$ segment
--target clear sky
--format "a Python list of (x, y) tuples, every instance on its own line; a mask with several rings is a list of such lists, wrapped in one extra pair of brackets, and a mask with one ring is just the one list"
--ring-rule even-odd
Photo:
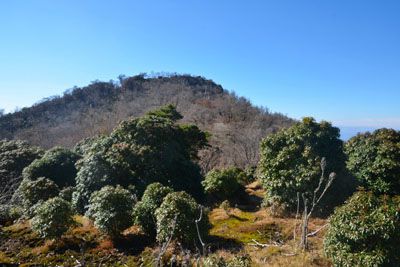
[(336, 0), (332, 1), (312, 0), (239, 1), (209, 0), (112, 1), (66, 0), (5, 0), (0, 2), (0, 107), (12, 112), (15, 107), (29, 106), (44, 97), (59, 94), (75, 85), (82, 86), (96, 79), (105, 80), (115, 79), (120, 74), (133, 75), (142, 72), (177, 72), (204, 76), (213, 80), (224, 87), (250, 99), (254, 104), (267, 106), (273, 111), (281, 112), (295, 118), (310, 116), (331, 121), (336, 125), (346, 128), (400, 127), (400, 0)]

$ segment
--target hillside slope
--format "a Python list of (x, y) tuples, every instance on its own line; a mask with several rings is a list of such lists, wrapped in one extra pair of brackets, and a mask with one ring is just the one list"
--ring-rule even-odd
[(132, 116), (136, 117), (142, 115), (147, 111), (163, 105), (171, 103), (177, 106), (178, 111), (184, 115), (182, 122), (193, 123), (212, 134), (210, 141), (212, 147), (201, 153), (201, 165), (204, 171), (216, 166), (225, 166), (233, 164), (243, 167), (255, 165), (258, 159), (258, 146), (262, 137), (292, 124), (293, 120), (279, 113), (271, 113), (266, 109), (255, 107), (247, 100), (225, 90), (219, 85), (210, 80), (199, 77), (184, 75), (163, 76), (148, 78), (142, 75), (125, 78), (121, 78), (119, 82), (95, 82), (83, 88), (75, 88), (66, 92), (62, 96), (45, 99), (29, 108), (25, 108), (20, 111), (0, 117), (0, 139), (19, 139), (26, 140), (33, 144), (48, 148), (58, 145), (71, 147), (81, 139), (103, 133), (109, 133), (118, 122)]

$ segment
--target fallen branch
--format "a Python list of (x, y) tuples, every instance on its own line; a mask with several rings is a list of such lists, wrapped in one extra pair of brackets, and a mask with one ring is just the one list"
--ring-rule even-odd
[(296, 253), (282, 253), (279, 255), (287, 256), (288, 257), (295, 256), (298, 254)]
[(250, 244), (251, 246), (255, 246), (264, 248), (272, 246), (276, 246), (279, 247), (282, 245), (280, 244), (276, 242), (275, 242), (272, 244), (263, 244), (258, 242), (257, 240), (253, 239), (251, 240), (255, 243), (254, 244)]
[(326, 224), (314, 231), (308, 234), (307, 233), (307, 237), (311, 237), (316, 236), (316, 234), (328, 226), (329, 225), (328, 223)]

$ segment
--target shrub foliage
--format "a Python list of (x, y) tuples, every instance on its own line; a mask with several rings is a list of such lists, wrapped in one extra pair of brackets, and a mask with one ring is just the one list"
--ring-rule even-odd
[(377, 193), (394, 194), (400, 194), (400, 131), (396, 131), (392, 129), (379, 129), (372, 133), (360, 134), (352, 138), (346, 143), (345, 150), (348, 156), (347, 167), (356, 177), (361, 182), (364, 187)]
[(345, 156), (343, 152), (343, 143), (339, 138), (339, 129), (324, 121), (318, 123), (312, 118), (304, 118), (302, 121), (289, 128), (268, 136), (261, 142), (261, 152), (259, 166), (260, 178), (266, 191), (266, 203), (278, 203), (289, 209), (294, 209), (297, 205), (297, 192), (304, 195), (310, 200), (313, 194), (313, 190), (317, 188), (320, 178), (320, 163), (322, 158), (326, 156), (327, 162), (326, 173), (336, 172), (337, 176), (336, 180), (326, 194), (324, 203), (320, 203), (325, 207), (332, 206), (342, 202), (350, 193), (354, 186), (351, 179), (345, 175)]
[(73, 193), (75, 190), (75, 188), (71, 186), (70, 187), (66, 187), (61, 190), (60, 189), (59, 196), (59, 197), (69, 202), (73, 201), (72, 200), (72, 197)]
[[(200, 207), (193, 198), (185, 192), (181, 191), (182, 192), (174, 192), (167, 195), (159, 208), (155, 211), (157, 222), (157, 240), (160, 242), (165, 242), (172, 234), (173, 239), (187, 246), (193, 246), (194, 242), (198, 242), (198, 238), (195, 221), (200, 216)], [(206, 215), (203, 215), (203, 217), (199, 224), (199, 230), (203, 238), (207, 235), (208, 219)]]
[(35, 180), (24, 179), (21, 184), (17, 192), (21, 195), (22, 203), (25, 210), (29, 213), (29, 211), (33, 206), (41, 201), (45, 201), (51, 198), (56, 197), (59, 193), (59, 189), (57, 185), (53, 181), (48, 179), (44, 177), (41, 177)]
[(87, 209), (89, 202), (90, 197), (92, 193), (98, 190), (107, 185), (112, 185), (116, 184), (115, 179), (113, 175), (113, 169), (110, 164), (101, 153), (89, 154), (78, 163), (81, 165), (76, 178), (76, 187), (73, 193), (72, 198), (72, 202), (75, 209), (80, 213), (84, 213)]
[(10, 172), (16, 172), (21, 174), (22, 170), (27, 166), (33, 161), (38, 158), (42, 156), (43, 152), (39, 147), (32, 146), (27, 143), (23, 141), (14, 141), (0, 140), (0, 170)]
[[(3, 194), (7, 194), (7, 196), (1, 196), (3, 204), (8, 201), (11, 197), (14, 191), (18, 186), (22, 179), (22, 170), (27, 166), (33, 161), (41, 157), (44, 151), (37, 147), (29, 145), (28, 143), (21, 141), (14, 141), (0, 140), (0, 191)], [(6, 187), (10, 188), (9, 191)]]
[(143, 195), (141, 200), (135, 206), (133, 210), (133, 220), (135, 225), (140, 225), (143, 231), (148, 235), (152, 237), (156, 237), (156, 220), (155, 213), (156, 209), (160, 207), (166, 195), (174, 191), (169, 187), (164, 186), (159, 183), (153, 183), (148, 186), (145, 191)]
[(143, 192), (147, 185), (157, 182), (170, 186), (175, 190), (185, 190), (196, 196), (200, 197), (202, 192), (200, 168), (193, 160), (197, 159), (197, 152), (207, 145), (206, 134), (193, 125), (185, 125), (177, 124), (175, 120), (181, 118), (173, 106), (167, 106), (141, 117), (124, 121), (108, 136), (98, 138), (92, 145), (83, 158), (78, 164), (79, 168), (77, 176), (77, 189), (74, 194), (73, 201), (78, 210), (82, 212), (87, 204), (88, 199), (91, 193), (106, 185), (115, 185), (119, 184), (123, 186), (134, 185), (139, 192)]
[(335, 266), (367, 266), (400, 266), (400, 209), (400, 196), (392, 197), (385, 195), (377, 196), (370, 192), (361, 191), (356, 193), (349, 199), (345, 205), (337, 209), (330, 219), (330, 227), (325, 237), (324, 244), (325, 251), (328, 257), (331, 258)]
[(59, 237), (68, 230), (68, 229), (73, 222), (72, 217), (73, 214), (70, 203), (58, 197), (56, 197), (47, 200), (39, 206), (37, 208), (34, 216), (31, 223), (32, 225), (32, 229), (38, 232), (41, 237), (45, 238), (55, 238)]
[(75, 178), (77, 171), (75, 167), (76, 162), (80, 156), (71, 150), (59, 147), (47, 150), (43, 157), (32, 162), (28, 167), (24, 169), (23, 174), (24, 178), (34, 180), (40, 177), (45, 177), (53, 181), (61, 188), (68, 186), (75, 186)]
[(232, 199), (239, 190), (243, 187), (241, 184), (247, 180), (247, 176), (245, 172), (238, 168), (232, 167), (225, 169), (217, 170), (215, 169), (209, 172), (206, 176), (204, 181), (202, 181), (202, 184), (206, 193), (219, 200)]
[(89, 200), (90, 205), (87, 214), (88, 217), (94, 220), (94, 224), (98, 229), (112, 237), (119, 237), (122, 231), (131, 225), (132, 221), (131, 216), (132, 210), (134, 203), (133, 197), (128, 190), (125, 189), (120, 186), (115, 187), (109, 186), (105, 186), (100, 190), (93, 193)]

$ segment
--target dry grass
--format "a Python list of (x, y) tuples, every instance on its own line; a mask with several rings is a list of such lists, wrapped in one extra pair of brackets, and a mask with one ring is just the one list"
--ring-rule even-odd
[[(314, 237), (309, 238), (310, 248), (306, 253), (298, 249), (298, 241), (299, 233), (297, 233), (297, 240), (293, 241), (293, 232), (295, 225), (301, 223), (292, 217), (282, 218), (277, 218), (270, 215), (266, 210), (262, 210), (255, 212), (245, 212), (238, 209), (231, 209), (227, 211), (220, 209), (214, 209), (209, 216), (212, 227), (210, 234), (221, 238), (232, 239), (243, 245), (240, 252), (249, 254), (251, 257), (255, 266), (331, 266), (330, 262), (324, 257), (322, 244), (324, 232), (323, 230)], [(310, 231), (314, 231), (325, 224), (326, 220), (314, 218), (310, 220), (309, 227)], [(225, 258), (232, 257), (232, 253), (227, 250), (221, 249), (216, 253)], [(257, 246), (255, 241), (267, 246)]]
[(265, 194), (265, 190), (262, 187), (261, 182), (257, 180), (258, 181), (256, 181), (252, 183), (247, 185), (245, 190), (247, 194), (251, 196), (255, 196), (261, 198), (263, 198)]
[(12, 263), (12, 259), (7, 256), (5, 252), (0, 251), (0, 263), (3, 264), (10, 264)]
[(71, 236), (81, 238), (84, 240), (92, 240), (97, 239), (99, 238), (101, 234), (98, 230), (88, 218), (83, 216), (77, 215), (74, 216), (74, 221), (76, 222), (77, 226), (69, 230), (65, 235), (66, 237)]
[(112, 250), (114, 247), (113, 241), (108, 238), (106, 238), (102, 240), (98, 243), (98, 246), (93, 249), (92, 252), (107, 251)]
[(125, 236), (130, 235), (134, 235), (143, 234), (143, 232), (141, 230), (140, 226), (134, 225), (130, 227), (125, 230), (124, 230), (122, 234)]
[(31, 250), (32, 254), (38, 255), (41, 254), (47, 254), (52, 248), (54, 244), (54, 241), (52, 240), (46, 240), (44, 244), (40, 246), (36, 247)]
[(30, 231), (30, 226), (31, 228), (30, 222), (26, 220), (22, 221), (20, 221), (7, 227), (3, 227), (3, 231), (8, 232), (15, 233), (19, 233), (23, 232)]

